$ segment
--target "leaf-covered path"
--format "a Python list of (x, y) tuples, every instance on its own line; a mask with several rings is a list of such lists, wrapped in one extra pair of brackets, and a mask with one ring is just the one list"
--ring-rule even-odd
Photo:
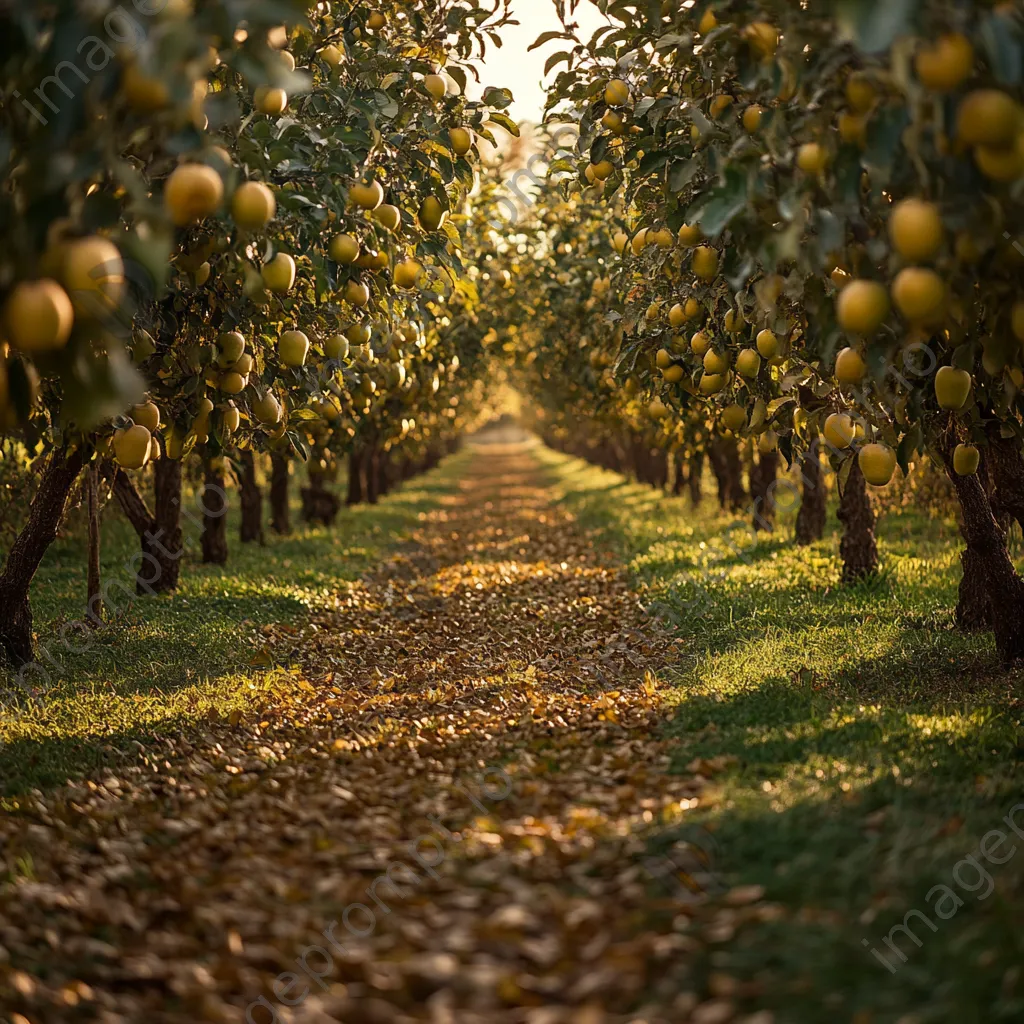
[(37, 796), (0, 826), (9, 879), (0, 888), (0, 1005), (16, 1024), (82, 1020), (135, 1021), (484, 1022), (709, 1022), (734, 1020), (747, 993), (725, 975), (695, 976), (694, 966), (713, 943), (728, 941), (747, 919), (773, 913), (754, 890), (699, 896), (715, 886), (709, 842), (685, 825), (709, 784), (707, 764), (672, 776), (661, 739), (656, 674), (674, 656), (670, 634), (645, 617), (622, 569), (588, 540), (551, 496), (528, 445), (476, 448), (457, 491), (444, 498), (405, 549), (301, 628), (267, 629), (267, 658), (291, 671), (253, 713), (151, 752), (116, 776)]

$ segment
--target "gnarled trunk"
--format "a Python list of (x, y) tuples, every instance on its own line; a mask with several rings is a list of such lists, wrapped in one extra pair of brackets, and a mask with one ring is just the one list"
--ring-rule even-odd
[(240, 540), (244, 543), (257, 542), (263, 545), (264, 537), (262, 519), (262, 493), (256, 479), (256, 471), (254, 454), (250, 448), (238, 452), (241, 469), (239, 482), (240, 500)]
[(200, 501), (203, 514), (203, 529), (201, 537), (202, 561), (208, 564), (226, 564), (228, 556), (226, 518), (227, 507), (225, 479), (223, 472), (214, 466), (213, 461), (206, 461), (205, 481)]
[(875, 516), (867, 492), (866, 483), (855, 457), (852, 467), (841, 495), (838, 516), (845, 529), (839, 548), (843, 563), (842, 582), (850, 582), (865, 578), (875, 573), (878, 566), (878, 556), (874, 530)]
[(12, 546), (0, 575), (0, 647), (12, 665), (21, 666), (33, 660), (32, 617), (28, 596), (31, 582), (46, 551), (55, 538), (72, 488), (84, 464), (85, 454), (81, 447), (71, 451), (66, 444), (52, 451), (47, 461), (38, 489), (30, 507), (27, 521)]
[(380, 453), (375, 444), (369, 448), (365, 460), (366, 469), (365, 488), (365, 498), (368, 503), (374, 504), (378, 502), (380, 491)]
[(701, 504), (703, 496), (702, 483), (705, 453), (701, 450), (692, 455), (688, 462), (688, 473), (687, 484), (692, 505), (695, 509)]
[(1002, 437), (996, 425), (989, 430), (989, 443), (984, 452), (984, 462), (992, 488), (990, 500), (993, 514), (999, 524), (1013, 518), (1024, 531), (1024, 459), (1019, 442), (1015, 437), (1007, 438)]
[[(943, 450), (945, 466), (961, 506), (961, 528), (967, 547), (963, 560), (964, 572), (982, 581), (989, 605), (989, 618), (999, 653), (1006, 665), (1024, 658), (1024, 580), (1017, 573), (1006, 547), (1005, 536), (996, 520), (991, 503), (978, 476), (961, 476), (954, 471), (952, 463), (952, 444)], [(982, 617), (977, 612), (978, 596), (971, 582), (968, 586), (970, 591), (970, 610), (976, 621)]]
[(289, 508), (289, 463), (286, 456), (274, 451), (271, 455), (271, 475), (270, 494), (271, 528), (280, 535), (287, 535), (291, 532)]
[(774, 528), (775, 514), (774, 487), (777, 477), (779, 457), (777, 451), (766, 454), (761, 454), (752, 460), (750, 475), (750, 486), (753, 511), (753, 526), (756, 531), (772, 532)]
[(819, 454), (816, 449), (806, 454), (800, 464), (802, 483), (802, 491), (801, 502), (796, 519), (795, 534), (797, 544), (804, 545), (810, 544), (822, 538), (826, 521), (826, 492), (824, 484), (824, 475)]
[(114, 493), (126, 517), (138, 535), (141, 547), (138, 566), (133, 559), (132, 566), (136, 574), (136, 593), (140, 595), (172, 591), (176, 589), (180, 572), (180, 562), (184, 553), (180, 526), (181, 484), (181, 465), (179, 461), (163, 458), (154, 463), (154, 492), (156, 512), (152, 513), (133, 481), (123, 469), (115, 468), (113, 482)]

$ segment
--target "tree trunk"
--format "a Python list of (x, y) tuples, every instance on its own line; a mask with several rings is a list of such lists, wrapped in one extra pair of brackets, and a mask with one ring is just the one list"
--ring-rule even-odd
[(982, 578), (988, 599), (990, 618), (998, 651), (1007, 665), (1024, 657), (1024, 582), (1018, 574), (1008, 554), (1004, 535), (994, 517), (992, 507), (978, 476), (959, 476), (952, 467), (952, 445), (943, 450), (947, 473), (956, 491), (962, 510), (962, 532), (968, 548), (963, 563), (965, 573)]
[(241, 465), (240, 482), (240, 540), (244, 543), (257, 542), (261, 545), (265, 543), (262, 520), (262, 494), (257, 482), (254, 453), (250, 448), (238, 452)]
[(379, 449), (373, 445), (368, 451), (365, 459), (366, 469), (366, 501), (370, 504), (377, 504), (379, 497), (379, 484), (380, 456)]
[(870, 503), (864, 478), (855, 457), (852, 468), (841, 495), (838, 516), (845, 529), (839, 548), (843, 563), (842, 582), (852, 582), (873, 575), (878, 569), (878, 556), (875, 535), (875, 515)]
[(273, 452), (271, 456), (271, 477), (270, 492), (271, 528), (280, 535), (288, 535), (291, 531), (289, 501), (289, 463), (287, 457), (281, 453)]
[(101, 591), (101, 550), (99, 504), (99, 461), (94, 461), (88, 468), (85, 476), (88, 522), (88, 556), (87, 567), (86, 622), (94, 627), (102, 626), (103, 614)]
[(228, 556), (226, 522), (226, 513), (227, 509), (225, 479), (222, 471), (214, 468), (212, 461), (206, 461), (205, 484), (202, 492), (201, 501), (203, 516), (203, 529), (201, 538), (202, 562), (209, 564), (226, 564)]
[(990, 502), (993, 514), (999, 524), (1013, 518), (1024, 531), (1024, 460), (1019, 443), (1016, 438), (1002, 438), (997, 425), (989, 430), (989, 443), (984, 452), (984, 460), (992, 486)]
[(183, 549), (180, 525), (180, 497), (181, 463), (174, 460), (163, 458), (154, 463), (154, 479), (157, 514), (152, 513), (132, 480), (123, 469), (114, 468), (114, 493), (126, 517), (138, 535), (141, 548), (138, 566), (133, 565), (136, 575), (136, 593), (140, 595), (174, 591), (177, 586)]
[(716, 477), (720, 505), (723, 509), (735, 512), (741, 512), (746, 504), (747, 494), (743, 484), (741, 459), (736, 441), (731, 438), (719, 438), (709, 446), (709, 455), (713, 472)]
[(774, 528), (775, 512), (774, 487), (777, 477), (779, 457), (777, 451), (766, 454), (761, 454), (752, 461), (750, 476), (750, 486), (753, 509), (753, 526), (756, 531), (772, 532)]
[(691, 503), (694, 508), (700, 507), (703, 495), (702, 488), (702, 482), (705, 453), (701, 450), (692, 455), (688, 462), (688, 477), (687, 482)]
[(302, 489), (301, 493), (303, 509), (303, 517), (306, 522), (319, 522), (326, 526), (332, 525), (340, 508), (340, 503), (336, 496), (326, 488), (324, 475), (320, 473), (309, 472), (309, 486)]
[(30, 507), (27, 521), (12, 545), (0, 576), (0, 647), (14, 667), (26, 664), (33, 660), (32, 617), (28, 596), (31, 583), (45, 552), (55, 538), (71, 490), (84, 464), (86, 454), (80, 447), (71, 452), (66, 444), (53, 451), (47, 461), (38, 489)]
[(348, 485), (346, 499), (346, 505), (351, 506), (362, 503), (364, 496), (363, 463), (363, 450), (361, 446), (355, 444), (349, 453)]
[(824, 475), (818, 450), (814, 448), (800, 463), (800, 469), (802, 481), (802, 498), (796, 521), (796, 542), (800, 545), (807, 545), (822, 539), (826, 520), (826, 492), (824, 484)]

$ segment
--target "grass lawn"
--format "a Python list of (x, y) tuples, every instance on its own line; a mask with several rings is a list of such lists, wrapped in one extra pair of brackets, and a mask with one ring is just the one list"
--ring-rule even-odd
[[(37, 638), (37, 658), (49, 676), (39, 700), (26, 700), (24, 693), (0, 667), (0, 799), (36, 787), (43, 789), (138, 752), (137, 742), (176, 734), (211, 714), (226, 716), (251, 704), (261, 687), (277, 685), (286, 667), (265, 665), (261, 627), (299, 622), (310, 607), (322, 607), (344, 597), (347, 587), (403, 541), (423, 513), (457, 481), (464, 456), (457, 454), (432, 473), (409, 482), (378, 505), (343, 509), (332, 529), (306, 527), (292, 508), (294, 535), (281, 539), (268, 530), (266, 547), (238, 542), (237, 507), (228, 512), (229, 563), (224, 568), (199, 563), (199, 529), (183, 518), (187, 552), (178, 594), (139, 598), (131, 604), (118, 589), (112, 594), (125, 613), (85, 643), (78, 631), (67, 631), (68, 644), (60, 642), (61, 627), (85, 615), (85, 565), (83, 527), (73, 513), (64, 535), (50, 549), (34, 583), (31, 597)], [(103, 517), (103, 578), (120, 580), (133, 591), (132, 558), (138, 550), (137, 538), (112, 501)], [(44, 681), (34, 673), (24, 677), (27, 682)], [(297, 496), (299, 478), (293, 478), (292, 491)]]
[[(662, 683), (669, 688), (669, 730), (678, 770), (697, 757), (733, 755), (712, 802), (695, 817), (716, 833), (719, 870), (730, 880), (761, 884), (788, 912), (709, 956), (708, 969), (740, 977), (760, 987), (783, 1020), (988, 1022), (1024, 1020), (1024, 728), (1024, 679), (1001, 668), (990, 636), (965, 636), (953, 630), (960, 546), (956, 523), (907, 512), (889, 515), (878, 522), (883, 571), (876, 581), (841, 588), (834, 508), (825, 540), (805, 549), (792, 544), (792, 512), (782, 514), (777, 534), (758, 540), (734, 517), (720, 515), (712, 489), (700, 510), (560, 454), (538, 450), (553, 485), (584, 527), (627, 559), (643, 600), (681, 638), (680, 659)], [(964, 862), (988, 831), (1001, 828), (1009, 837), (997, 857), (1016, 851), (1004, 864)], [(916, 915), (909, 920), (922, 945), (898, 931), (893, 937), (906, 962), (883, 942), (915, 907), (931, 919), (935, 932)], [(1001, 820), (1018, 804), (1018, 836)], [(950, 886), (961, 905), (932, 891), (939, 884)], [(874, 947), (895, 967), (894, 974), (870, 954)]]

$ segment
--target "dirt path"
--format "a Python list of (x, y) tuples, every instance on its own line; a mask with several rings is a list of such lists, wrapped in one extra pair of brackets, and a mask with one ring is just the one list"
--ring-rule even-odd
[(0, 824), (3, 857), (20, 877), (0, 889), (0, 1006), (15, 1024), (86, 1020), (135, 1021), (472, 1022), (710, 1022), (738, 1019), (735, 1004), (756, 995), (708, 966), (708, 947), (729, 940), (746, 919), (772, 912), (750, 890), (716, 894), (711, 838), (685, 822), (707, 790), (714, 765), (698, 765), (691, 776), (670, 776), (660, 740), (657, 672), (673, 654), (667, 634), (645, 618), (623, 575), (551, 501), (528, 446), (491, 444), (474, 452), (459, 490), (425, 519), (414, 543), (302, 629), (268, 628), (268, 658), (292, 666), (291, 680), (246, 720), (219, 723), (117, 777), (39, 798), (26, 816)]

